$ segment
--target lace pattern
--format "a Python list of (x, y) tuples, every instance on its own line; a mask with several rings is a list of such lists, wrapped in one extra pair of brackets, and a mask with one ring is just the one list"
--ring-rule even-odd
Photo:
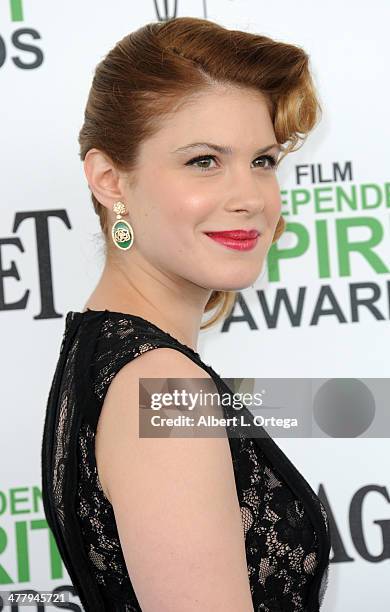
[(306, 513), (301, 500), (296, 498), (283, 479), (270, 464), (264, 454), (256, 447), (251, 439), (240, 437), (239, 442), (237, 467), (238, 493), (244, 531), (249, 581), (255, 610), (267, 612), (277, 610), (285, 612), (305, 611), (306, 594), (308, 586), (317, 566), (318, 540), (317, 535)]
[[(121, 367), (144, 352), (162, 346), (178, 347), (178, 341), (152, 324), (138, 317), (105, 311), (96, 326), (94, 344), (90, 346), (82, 384), (91, 390), (88, 396), (89, 413), (79, 404), (80, 420), (75, 438), (75, 472), (73, 476), (66, 471), (70, 440), (69, 433), (75, 410), (67, 412), (67, 406), (77, 407), (78, 399), (74, 382), (75, 354), (85, 352), (80, 336), (70, 345), (56, 404), (58, 416), (52, 479), (56, 513), (62, 527), (71, 503), (63, 492), (66, 478), (74, 478), (74, 508), (82, 539), (83, 558), (98, 587), (102, 611), (119, 612), (142, 612), (128, 573), (119, 538), (113, 508), (103, 492), (98, 475), (95, 456), (95, 439), (97, 418), (112, 379)], [(298, 493), (299, 485), (290, 476), (289, 481), (284, 477), (284, 463), (279, 461), (278, 469), (256, 441), (246, 436), (229, 439), (244, 537), (249, 583), (255, 612), (318, 612), (327, 586), (328, 570), (327, 564), (320, 567), (320, 549), (329, 552), (329, 524), (325, 507), (307, 484), (305, 501)], [(81, 579), (79, 586), (86, 611), (97, 610), (97, 606), (89, 605), (86, 586), (84, 592)], [(192, 360), (202, 363), (197, 352), (179, 343)], [(67, 326), (73, 323), (76, 315), (81, 319), (81, 313), (68, 313)], [(92, 325), (85, 334), (84, 338), (92, 338)], [(221, 378), (209, 366), (205, 366), (214, 377)], [(312, 588), (314, 581), (320, 582), (316, 593)]]
[[(268, 461), (251, 440), (244, 436), (230, 441), (234, 458), (233, 462), (246, 546), (248, 574), (252, 596), (256, 611), (270, 611), (296, 612), (304, 610), (307, 588), (317, 566), (318, 542), (317, 535), (306, 513), (301, 500), (296, 498), (281, 476), (274, 471)], [(129, 592), (130, 582), (122, 553), (111, 506), (102, 491), (98, 476), (94, 454), (94, 432), (86, 425), (80, 431), (80, 453), (79, 514), (97, 581), (106, 587), (117, 585), (117, 596), (122, 586), (124, 594)], [(138, 344), (124, 343), (124, 347), (118, 351), (116, 360), (111, 360), (103, 367), (98, 367), (93, 382), (94, 391), (99, 399), (103, 398), (120, 362), (126, 361), (160, 345), (144, 339), (130, 319), (105, 319), (100, 332), (105, 339), (113, 338), (128, 339), (133, 335)], [(106, 351), (97, 356), (95, 364), (106, 361), (111, 349), (106, 344)], [(325, 510), (320, 503), (324, 519), (328, 519)], [(93, 504), (88, 506), (86, 499), (93, 499)]]
[[(65, 369), (63, 388), (60, 398), (59, 411), (56, 426), (58, 434), (55, 441), (54, 456), (54, 465), (52, 486), (53, 490), (53, 498), (55, 502), (57, 516), (62, 530), (65, 534), (64, 489), (66, 485), (65, 479), (66, 477), (66, 466), (68, 459), (68, 450), (74, 413), (73, 412), (74, 399), (72, 387), (70, 383), (72, 378), (75, 365), (75, 357), (77, 353), (78, 345), (77, 339), (68, 354)], [(64, 342), (62, 342), (61, 351), (63, 350)]]
[[(240, 486), (238, 492), (245, 542), (249, 583), (256, 612), (304, 612), (306, 590), (317, 566), (318, 541), (317, 536), (300, 500), (295, 499), (289, 488), (268, 464), (267, 459), (258, 452), (249, 438), (238, 438), (239, 446), (235, 464), (235, 474)], [(132, 589), (115, 524), (115, 518), (111, 504), (104, 495), (99, 479), (94, 454), (94, 444), (95, 434), (87, 423), (79, 430), (79, 456), (80, 476), (78, 486), (77, 512), (85, 539), (86, 546), (97, 582), (112, 592), (113, 596), (127, 598)], [(141, 610), (134, 592), (132, 604), (135, 610)]]

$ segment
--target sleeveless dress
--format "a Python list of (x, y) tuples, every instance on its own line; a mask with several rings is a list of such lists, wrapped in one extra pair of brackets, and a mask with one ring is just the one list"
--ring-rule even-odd
[[(82, 312), (68, 312), (58, 360), (48, 397), (42, 443), (42, 496), (46, 517), (75, 590), (86, 612), (138, 612), (142, 610), (131, 582), (122, 551), (112, 506), (104, 494), (98, 477), (94, 448), (96, 427), (105, 396), (113, 378), (124, 365), (146, 351), (163, 346), (180, 351), (209, 373), (220, 393), (234, 393), (213, 369), (202, 361), (198, 353), (152, 323), (138, 316), (110, 311), (88, 311)], [(255, 434), (228, 438), (244, 534), (248, 575), (254, 612), (319, 612), (328, 582), (330, 539), (329, 522), (325, 507), (308, 483), (264, 429), (253, 425), (253, 414), (242, 404), (249, 432)]]

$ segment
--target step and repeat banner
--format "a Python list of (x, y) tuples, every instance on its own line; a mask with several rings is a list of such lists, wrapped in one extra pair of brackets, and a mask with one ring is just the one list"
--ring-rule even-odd
[[(66, 591), (73, 603), (62, 609), (82, 610), (45, 521), (40, 490), (40, 447), (46, 401), (59, 350), (66, 311), (82, 310), (100, 275), (104, 261), (103, 242), (78, 153), (77, 138), (95, 66), (120, 38), (148, 22), (183, 16), (205, 17), (229, 28), (259, 33), (302, 46), (309, 54), (323, 110), (322, 119), (301, 149), (283, 160), (278, 173), (287, 228), (255, 285), (240, 292), (233, 312), (225, 323), (200, 333), (199, 350), (205, 362), (212, 365), (222, 377), (316, 379), (327, 385), (324, 402), (334, 417), (353, 418), (348, 434), (318, 418), (312, 437), (298, 438), (286, 435), (276, 440), (324, 502), (331, 519), (332, 546), (328, 588), (323, 606), (324, 612), (388, 611), (390, 604), (390, 459), (386, 419), (389, 409), (390, 347), (390, 133), (388, 108), (390, 47), (388, 32), (390, 9), (389, 0), (314, 3), (308, 0), (280, 0), (277, 5), (259, 0), (160, 1), (96, 0), (53, 2), (46, 0), (1, 0), (0, 7), (1, 202), (0, 213), (1, 445), (0, 519), (0, 590)], [(344, 404), (336, 392), (341, 380), (353, 392), (355, 408), (367, 418), (355, 422), (353, 411), (343, 415)]]

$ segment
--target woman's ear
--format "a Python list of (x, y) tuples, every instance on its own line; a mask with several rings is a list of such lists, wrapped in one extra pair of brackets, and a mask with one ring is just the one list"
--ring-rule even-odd
[(94, 148), (88, 151), (83, 162), (85, 175), (89, 186), (92, 192), (96, 198), (102, 205), (111, 210), (114, 201), (123, 200), (124, 195), (120, 187), (120, 173), (108, 156), (98, 149)]

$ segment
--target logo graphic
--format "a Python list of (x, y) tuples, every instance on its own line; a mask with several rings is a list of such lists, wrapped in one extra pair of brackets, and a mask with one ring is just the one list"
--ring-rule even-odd
[(22, 70), (33, 70), (38, 68), (44, 63), (44, 54), (40, 46), (33, 43), (42, 37), (37, 29), (30, 27), (26, 27), (21, 22), (26, 22), (24, 11), (24, 0), (7, 0), (6, 5), (9, 9), (9, 15), (11, 22), (17, 26), (17, 29), (10, 33), (9, 40), (0, 32), (0, 68), (11, 63), (18, 68)]
[(11, 20), (14, 22), (18, 21), (16, 22), (22, 21), (24, 20), (23, 13), (23, 0), (9, 0), (10, 4)]
[[(168, 21), (172, 19), (177, 17), (177, 12), (178, 0), (172, 0), (170, 3), (169, 0), (153, 0), (156, 14), (158, 21)], [(202, 0), (203, 12), (203, 18), (207, 20), (207, 13), (206, 0)], [(158, 8), (162, 6), (163, 4), (162, 8)], [(169, 5), (174, 5), (170, 7)]]

